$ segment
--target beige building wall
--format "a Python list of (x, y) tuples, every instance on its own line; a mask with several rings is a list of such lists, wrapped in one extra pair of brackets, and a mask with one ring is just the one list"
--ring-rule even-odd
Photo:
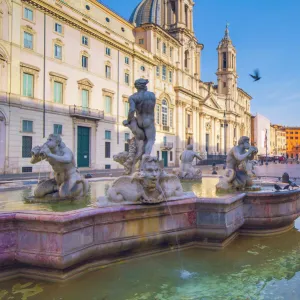
[[(0, 65), (0, 173), (15, 173), (25, 171), (25, 167), (33, 167), (32, 172), (50, 170), (47, 163), (31, 166), (29, 157), (22, 157), (23, 136), (32, 138), (32, 146), (44, 144), (46, 136), (53, 132), (54, 124), (62, 125), (62, 139), (74, 152), (76, 160), (78, 153), (78, 126), (90, 128), (88, 161), (88, 168), (116, 168), (122, 167), (112, 160), (113, 155), (125, 149), (125, 133), (131, 132), (121, 124), (125, 117), (125, 109), (128, 98), (134, 91), (134, 81), (139, 78), (146, 78), (150, 81), (148, 89), (154, 92), (157, 98), (156, 117), (157, 138), (152, 155), (167, 156), (169, 166), (177, 165), (179, 156), (188, 143), (193, 143), (196, 152), (212, 154), (223, 154), (236, 144), (241, 135), (250, 135), (250, 105), (251, 97), (236, 85), (235, 47), (224, 36), (216, 53), (218, 84), (202, 82), (200, 77), (201, 53), (203, 46), (196, 39), (193, 32), (192, 7), (190, 9), (190, 21), (186, 30), (179, 29), (174, 31), (167, 23), (162, 28), (154, 24), (146, 24), (136, 27), (96, 1), (71, 1), (5, 0), (0, 2)], [(23, 97), (23, 73), (33, 74), (34, 78), (34, 97)], [(54, 103), (54, 81), (63, 83), (63, 103)], [(81, 89), (89, 90), (89, 109), (82, 109)], [(33, 46), (30, 50), (24, 47), (24, 31), (33, 35)], [(228, 68), (224, 71), (221, 65), (221, 57), (223, 50), (235, 56), (228, 55)], [(62, 46), (62, 60), (54, 57), (54, 44)], [(23, 132), (23, 120), (32, 122), (32, 132)], [(105, 112), (105, 101), (107, 95), (112, 99), (111, 112)], [(33, 21), (25, 19), (25, 7), (33, 11)], [(82, 55), (88, 57), (88, 68), (82, 68)], [(110, 143), (110, 157), (105, 157), (105, 143)], [(106, 79), (105, 66), (111, 67), (111, 77)], [(62, 33), (54, 32), (56, 23), (62, 27)], [(82, 45), (82, 35), (88, 38), (88, 45)], [(168, 111), (163, 125), (163, 105)], [(111, 139), (105, 139), (105, 131), (111, 131)], [(125, 83), (125, 73), (129, 75), (129, 82)], [(164, 65), (166, 69), (166, 78), (162, 74)], [(107, 55), (106, 48), (110, 48), (110, 55)], [(45, 106), (45, 129), (44, 124), (44, 104)]]

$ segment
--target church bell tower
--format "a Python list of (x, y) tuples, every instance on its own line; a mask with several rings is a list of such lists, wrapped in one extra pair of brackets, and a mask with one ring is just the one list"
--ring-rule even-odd
[(218, 78), (218, 93), (226, 95), (230, 99), (234, 99), (237, 92), (237, 79), (238, 77), (236, 71), (236, 50), (231, 41), (229, 34), (228, 24), (226, 24), (225, 34), (223, 38), (220, 42), (217, 48), (218, 54), (218, 69), (216, 74)]

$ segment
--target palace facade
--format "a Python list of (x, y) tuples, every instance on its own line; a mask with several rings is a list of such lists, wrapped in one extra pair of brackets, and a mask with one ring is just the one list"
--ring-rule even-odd
[(195, 3), (190, 0), (144, 0), (139, 3), (128, 21), (102, 4), (94, 0), (0, 0), (0, 173), (38, 172), (48, 170), (47, 164), (31, 166), (30, 161), (30, 151), (33, 146), (44, 143), (47, 136), (52, 133), (61, 134), (64, 142), (74, 151), (78, 166), (82, 168), (106, 169), (120, 167), (113, 159), (113, 155), (126, 149), (130, 131), (121, 125), (129, 110), (128, 97), (135, 92), (134, 81), (140, 77), (149, 79), (148, 89), (156, 94), (157, 102), (155, 110), (157, 137), (152, 153), (163, 159), (166, 166), (177, 166), (180, 153), (192, 142), (195, 150), (203, 154), (224, 154), (235, 144), (242, 135), (251, 135), (250, 96), (237, 85), (236, 50), (230, 38), (228, 28), (217, 46), (216, 61), (217, 83), (201, 81), (201, 53), (204, 47), (195, 37), (193, 9)]

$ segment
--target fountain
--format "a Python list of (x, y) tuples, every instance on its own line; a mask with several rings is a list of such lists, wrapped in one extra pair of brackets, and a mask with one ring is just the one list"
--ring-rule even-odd
[[(113, 182), (109, 181), (97, 182), (95, 178), (90, 179), (90, 201), (84, 203), (80, 199), (87, 191), (87, 180), (81, 177), (75, 166), (73, 154), (63, 143), (59, 136), (51, 135), (45, 144), (32, 150), (32, 162), (48, 161), (54, 170), (54, 178), (37, 184), (32, 198), (43, 203), (24, 204), (21, 199), (16, 206), (12, 204), (17, 196), (11, 191), (0, 193), (0, 280), (21, 276), (56, 281), (63, 281), (92, 270), (138, 257), (158, 253), (187, 248), (192, 251), (212, 255), (213, 251), (206, 251), (198, 249), (222, 249), (233, 242), (239, 235), (252, 236), (273, 235), (291, 230), (294, 226), (294, 221), (300, 214), (300, 189), (275, 191), (264, 186), (260, 191), (253, 191), (254, 177), (251, 161), (257, 150), (249, 145), (249, 139), (243, 136), (238, 143), (228, 154), (225, 176), (217, 185), (223, 192), (216, 195), (216, 178), (203, 178), (191, 182), (206, 192), (201, 194), (186, 193), (189, 182), (181, 182), (175, 174), (167, 174), (159, 160), (150, 154), (155, 140), (154, 113), (155, 99), (154, 94), (146, 90), (147, 80), (141, 79), (136, 81), (137, 93), (130, 97), (130, 109), (128, 117), (123, 124), (132, 130), (133, 136), (130, 140), (129, 151), (116, 154), (113, 158), (124, 165), (124, 174)], [(191, 164), (196, 155), (190, 146), (182, 153), (180, 169), (184, 178), (196, 173)], [(181, 265), (180, 275), (182, 279), (192, 278), (188, 282), (196, 280), (198, 275), (192, 267), (184, 264), (191, 272), (184, 271)], [(25, 288), (20, 284), (14, 287), (14, 291), (35, 288), (25, 284)], [(252, 249), (248, 254), (253, 256), (257, 252)], [(48, 199), (50, 203), (44, 203), (43, 199)], [(186, 258), (181, 254), (183, 262)]]

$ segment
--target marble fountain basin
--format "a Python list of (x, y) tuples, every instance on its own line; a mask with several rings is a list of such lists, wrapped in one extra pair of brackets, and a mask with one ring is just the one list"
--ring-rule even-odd
[[(10, 191), (1, 193), (0, 203), (1, 207), (0, 218), (0, 280), (21, 276), (56, 281), (69, 279), (94, 269), (126, 259), (167, 251), (178, 247), (176, 240), (179, 239), (179, 248), (192, 247), (211, 249), (222, 249), (240, 235), (253, 236), (273, 235), (288, 231), (294, 227), (294, 221), (300, 214), (300, 190), (274, 192), (271, 185), (258, 192), (242, 192), (225, 195), (216, 195), (214, 187), (219, 178), (203, 178), (202, 183), (184, 183), (185, 190), (193, 190), (176, 200), (156, 205), (115, 205), (97, 202), (97, 196), (104, 195), (111, 181), (92, 182), (89, 198), (81, 200), (58, 203), (27, 204), (22, 201), (21, 194), (14, 194)], [(31, 194), (30, 188), (16, 193)]]

